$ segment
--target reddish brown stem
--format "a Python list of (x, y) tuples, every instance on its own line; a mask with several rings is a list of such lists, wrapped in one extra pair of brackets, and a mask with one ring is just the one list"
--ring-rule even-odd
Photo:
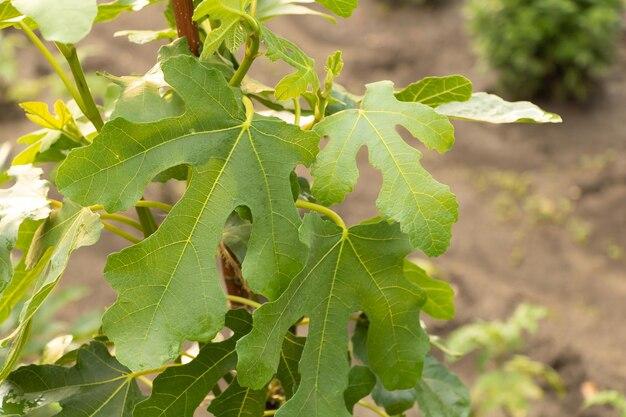
[(200, 40), (198, 30), (194, 23), (192, 18), (193, 14), (193, 0), (172, 0), (172, 4), (179, 37), (186, 37), (190, 50), (194, 55), (199, 56)]
[[(228, 294), (250, 299), (250, 292), (246, 289), (241, 272), (241, 266), (234, 255), (227, 246), (222, 243), (220, 243), (219, 251), (222, 274)], [(232, 307), (240, 307), (240, 303), (231, 302)]]

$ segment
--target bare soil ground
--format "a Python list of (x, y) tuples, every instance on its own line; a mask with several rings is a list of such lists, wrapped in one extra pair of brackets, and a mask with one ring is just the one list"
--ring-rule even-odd
[[(548, 362), (562, 372), (570, 392), (563, 401), (549, 396), (534, 413), (543, 416), (610, 416), (606, 410), (580, 412), (580, 383), (587, 381), (626, 392), (626, 175), (626, 40), (622, 38), (619, 59), (607, 78), (604, 89), (590, 103), (581, 106), (553, 103), (540, 103), (563, 116), (564, 124), (551, 126), (490, 126), (457, 122), (457, 142), (454, 149), (443, 157), (424, 150), (424, 163), (437, 179), (450, 185), (460, 200), (460, 221), (454, 228), (450, 251), (432, 262), (458, 287), (458, 318), (451, 324), (434, 323), (432, 330), (443, 332), (477, 318), (490, 319), (507, 317), (519, 302), (531, 302), (549, 307), (550, 314), (527, 350), (531, 357)], [(360, 94), (364, 83), (390, 78), (399, 87), (428, 75), (463, 74), (474, 80), (477, 91), (491, 88), (493, 77), (482, 69), (473, 52), (463, 24), (462, 2), (450, 0), (435, 8), (393, 4), (372, 0), (364, 0), (354, 16), (334, 27), (316, 18), (288, 18), (275, 23), (274, 28), (299, 43), (322, 64), (327, 54), (341, 48), (347, 65), (340, 82)], [(154, 49), (129, 45), (123, 40), (111, 38), (112, 28), (104, 26), (90, 37), (93, 45), (109, 48), (106, 53), (88, 61), (91, 67), (121, 74), (144, 71), (154, 63)], [(83, 250), (67, 276), (66, 283), (82, 282), (94, 288), (90, 297), (68, 315), (111, 302), (113, 296), (101, 277), (104, 255), (123, 246), (122, 242), (107, 237), (94, 248)], [(356, 191), (339, 210), (353, 223), (376, 214), (374, 204), (381, 176), (368, 166), (366, 153), (360, 155), (361, 177)], [(159, 13), (150, 13), (125, 18), (115, 27), (134, 28), (161, 28)], [(23, 132), (28, 126), (0, 121), (0, 134)], [(460, 374), (469, 375), (469, 363), (460, 363)], [(261, 65), (266, 70), (279, 75), (279, 66)]]

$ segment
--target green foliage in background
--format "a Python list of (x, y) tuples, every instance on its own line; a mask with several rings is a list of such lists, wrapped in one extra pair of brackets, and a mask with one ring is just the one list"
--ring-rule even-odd
[(551, 97), (581, 100), (589, 96), (595, 89), (600, 76), (604, 74), (614, 58), (622, 24), (623, 0), (470, 0), (468, 5), (469, 23), (470, 29), (481, 57), (498, 75), (500, 87), (513, 97)]
[(559, 394), (563, 394), (565, 389), (558, 373), (548, 365), (520, 354), (525, 344), (525, 339), (537, 331), (540, 320), (546, 316), (547, 312), (545, 308), (528, 304), (520, 304), (508, 320), (479, 321), (463, 326), (453, 331), (447, 338), (446, 346), (449, 353), (448, 360), (455, 361), (466, 355), (476, 354), (479, 371), (479, 375), (473, 383), (471, 389), (473, 417), (486, 417), (499, 410), (512, 417), (526, 417), (531, 410), (533, 404), (542, 398), (547, 386)]
[[(475, 92), (464, 76), (429, 77), (397, 90), (391, 80), (369, 84), (363, 98), (350, 93), (337, 82), (344, 65), (340, 51), (330, 51), (322, 76), (304, 49), (266, 27), (271, 18), (308, 14), (332, 21), (353, 14), (357, 0), (317, 0), (329, 13), (309, 8), (311, 0), (171, 0), (160, 29), (121, 33), (138, 43), (173, 38), (183, 28), (187, 39), (175, 39), (161, 48), (152, 69), (142, 76), (104, 74), (101, 80), (111, 83), (101, 101), (94, 93), (94, 83), (85, 77), (78, 44), (94, 26), (159, 2), (150, 0), (0, 0), (0, 28), (11, 27), (39, 51), (72, 100), (48, 103), (29, 101), (19, 105), (37, 129), (19, 139), (20, 149), (0, 178), (9, 184), (0, 189), (0, 316), (3, 365), (0, 371), (0, 414), (13, 416), (190, 417), (201, 407), (218, 417), (329, 417), (353, 415), (357, 405), (381, 415), (418, 406), (426, 417), (467, 417), (470, 411), (469, 393), (460, 380), (429, 352), (433, 344), (420, 317), (448, 320), (455, 316), (453, 287), (406, 260), (414, 251), (437, 257), (447, 251), (459, 205), (450, 187), (437, 181), (420, 163), (422, 152), (404, 142), (395, 129), (403, 125), (427, 151), (448, 152), (455, 142), (452, 119), (496, 123), (555, 123), (561, 118), (527, 102), (510, 103), (490, 94)], [(128, 247), (108, 257), (103, 273), (118, 298), (98, 320), (103, 325), (77, 337), (82, 346), (71, 345), (74, 334), (60, 339), (38, 329), (76, 251), (95, 244), (104, 233), (125, 240)], [(355, 186), (357, 150), (368, 146), (372, 163), (384, 178), (377, 202), (380, 216), (349, 226), (330, 206), (343, 201)], [(282, 61), (291, 68), (274, 87), (250, 77), (249, 71), (256, 60)], [(180, 182), (185, 193), (175, 205), (143, 197), (166, 180)], [(298, 166), (314, 178), (313, 186), (295, 173)], [(53, 339), (42, 347), (32, 342), (45, 336)], [(350, 344), (349, 322), (358, 322)], [(399, 390), (402, 404), (394, 405)]]

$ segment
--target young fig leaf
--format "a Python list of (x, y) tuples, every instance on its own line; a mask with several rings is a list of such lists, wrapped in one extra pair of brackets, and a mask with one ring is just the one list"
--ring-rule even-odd
[(262, 38), (267, 48), (267, 57), (274, 61), (282, 60), (296, 70), (295, 72), (286, 76), (279, 81), (275, 88), (275, 95), (278, 100), (284, 100), (297, 98), (307, 91), (310, 86), (315, 91), (319, 86), (319, 80), (315, 70), (315, 61), (307, 55), (295, 44), (287, 40), (276, 35), (266, 27), (262, 27)]
[(320, 153), (312, 171), (314, 179), (313, 195), (325, 204), (340, 203), (353, 188), (357, 180), (356, 153), (365, 144), (368, 148), (371, 162), (383, 174), (383, 185), (376, 204), (382, 214), (400, 223), (403, 232), (408, 234), (412, 244), (430, 256), (438, 256), (447, 249), (451, 235), (451, 226), (457, 219), (458, 202), (448, 187), (437, 182), (420, 164), (421, 153), (404, 142), (396, 129), (400, 124), (421, 141), (429, 148), (442, 152), (449, 151), (454, 141), (454, 130), (448, 119), (424, 104), (399, 102), (394, 96), (393, 83), (386, 81), (368, 85), (366, 94), (359, 109), (347, 109), (326, 118), (314, 128), (318, 133), (329, 137), (329, 142)]

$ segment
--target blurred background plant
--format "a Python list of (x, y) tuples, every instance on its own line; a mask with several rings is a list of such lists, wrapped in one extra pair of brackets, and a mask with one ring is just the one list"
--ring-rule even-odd
[(551, 390), (562, 396), (565, 391), (564, 385), (558, 373), (548, 365), (521, 354), (528, 336), (536, 333), (540, 321), (548, 314), (545, 308), (528, 304), (520, 304), (510, 318), (505, 321), (478, 321), (461, 327), (452, 332), (447, 339), (446, 346), (449, 360), (453, 362), (465, 356), (472, 354), (477, 355), (478, 376), (471, 385), (472, 409), (472, 417), (488, 416), (495, 411), (499, 411), (510, 417), (526, 417), (533, 405), (543, 397), (545, 391)]
[(588, 408), (600, 406), (604, 406), (613, 409), (618, 412), (621, 417), (626, 417), (626, 396), (618, 391), (612, 390), (597, 391), (593, 385), (588, 385), (583, 388), (583, 394), (585, 397), (585, 408)]
[[(61, 97), (68, 98), (65, 88), (56, 75), (51, 72), (47, 66), (36, 66), (26, 67), (22, 64), (33, 59), (28, 55), (33, 53), (27, 40), (23, 35), (10, 29), (0, 31), (0, 105), (18, 103), (39, 98)], [(90, 87), (97, 99), (103, 100), (109, 81), (93, 72), (88, 72), (86, 76)], [(97, 53), (92, 47), (80, 48), (79, 54), (84, 57), (88, 57)]]
[(543, 97), (562, 99), (585, 100), (596, 89), (599, 78), (604, 74), (615, 57), (624, 6), (622, 0), (470, 0), (467, 7), (470, 30), (479, 53), (488, 66), (497, 72), (500, 88), (516, 98)]
[[(75, 349), (98, 333), (100, 323), (101, 309), (95, 309), (75, 317), (63, 317), (60, 313), (70, 305), (79, 302), (89, 293), (85, 287), (74, 286), (53, 293), (49, 302), (41, 309), (41, 313), (37, 315), (32, 324), (30, 330), (31, 336), (24, 349), (23, 354), (25, 358), (38, 357), (41, 364), (51, 364), (56, 362), (69, 352)], [(11, 314), (10, 306), (14, 301), (20, 290), (16, 290), (0, 298), (0, 332), (5, 335), (16, 326), (20, 309), (13, 309)], [(7, 358), (3, 356), (7, 351), (2, 351), (0, 361), (5, 362)]]

